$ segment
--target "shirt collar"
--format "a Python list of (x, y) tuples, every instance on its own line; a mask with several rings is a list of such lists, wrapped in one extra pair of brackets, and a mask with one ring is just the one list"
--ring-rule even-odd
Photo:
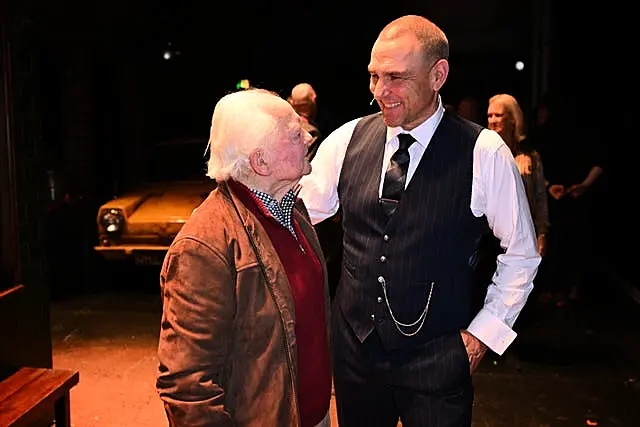
[(269, 213), (282, 225), (288, 229), (295, 235), (295, 232), (293, 226), (292, 215), (293, 209), (296, 199), (296, 195), (293, 190), (289, 190), (282, 198), (279, 202), (269, 194), (254, 189), (250, 189), (251, 193), (255, 196)]
[(297, 197), (298, 186), (290, 190), (285, 194), (279, 202), (269, 194), (253, 189), (238, 181), (231, 179), (228, 185), (241, 195), (243, 194), (247, 197), (242, 197), (243, 203), (247, 203), (248, 200), (252, 200), (255, 205), (262, 214), (268, 217), (271, 217), (295, 235), (295, 230), (293, 224), (293, 210)]
[[(444, 114), (444, 110), (440, 95), (438, 95), (438, 105), (434, 114), (425, 121), (415, 128), (408, 132), (411, 136), (413, 136), (417, 143), (424, 148), (426, 148), (441, 120)], [(400, 127), (387, 127), (386, 143), (388, 143), (395, 138), (401, 133), (408, 133)]]

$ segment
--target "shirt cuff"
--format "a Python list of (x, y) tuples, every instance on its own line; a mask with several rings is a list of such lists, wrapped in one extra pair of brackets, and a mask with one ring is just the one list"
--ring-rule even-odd
[(477, 338), (498, 355), (502, 355), (511, 343), (513, 342), (517, 335), (511, 328), (488, 311), (482, 308), (466, 330)]

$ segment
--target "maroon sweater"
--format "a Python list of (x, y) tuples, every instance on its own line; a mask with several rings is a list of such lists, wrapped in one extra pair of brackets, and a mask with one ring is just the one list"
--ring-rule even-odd
[(293, 219), (294, 227), (298, 240), (268, 212), (263, 203), (245, 186), (230, 180), (229, 185), (248, 209), (256, 216), (267, 232), (285, 269), (290, 284), (295, 306), (295, 330), (297, 341), (298, 376), (297, 389), (302, 427), (313, 427), (321, 421), (329, 410), (331, 394), (331, 378), (329, 352), (326, 328), (326, 320), (323, 269), (311, 246), (302, 233), (297, 222)]

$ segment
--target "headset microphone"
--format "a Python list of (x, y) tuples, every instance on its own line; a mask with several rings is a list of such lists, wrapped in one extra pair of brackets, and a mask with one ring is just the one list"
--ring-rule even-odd
[(370, 103), (370, 106), (372, 106), (376, 100), (375, 97), (374, 97)]

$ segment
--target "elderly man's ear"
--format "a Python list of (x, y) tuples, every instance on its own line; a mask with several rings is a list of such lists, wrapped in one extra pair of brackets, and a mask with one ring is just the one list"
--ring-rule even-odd
[(261, 149), (254, 149), (249, 155), (249, 161), (252, 168), (254, 172), (258, 175), (263, 176), (267, 176), (271, 174), (271, 169), (269, 165), (265, 159), (265, 152)]

